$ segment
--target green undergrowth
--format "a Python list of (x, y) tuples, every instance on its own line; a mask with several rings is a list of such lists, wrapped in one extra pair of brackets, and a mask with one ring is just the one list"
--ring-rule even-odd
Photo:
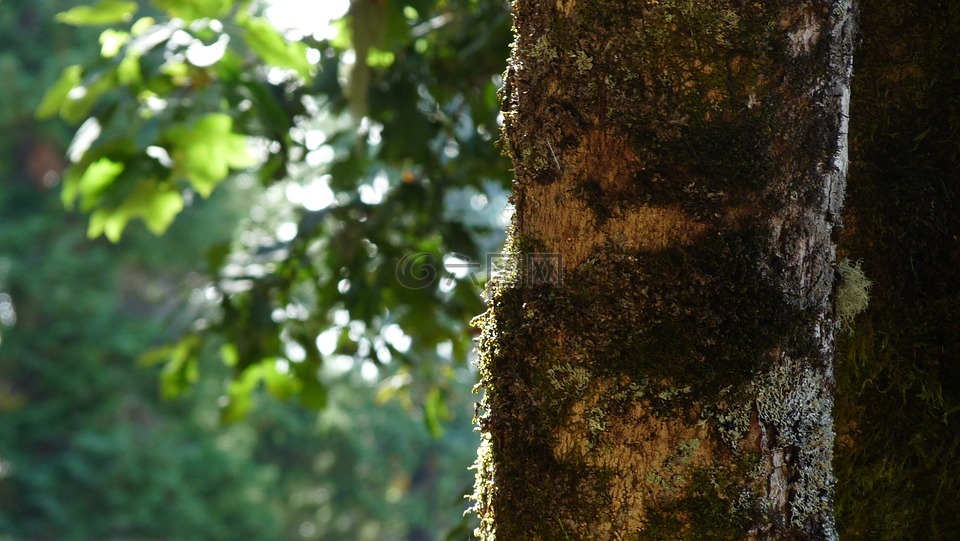
[(851, 258), (862, 259), (862, 267), (873, 282), (869, 308), (851, 321), (851, 331), (842, 337), (837, 363), (837, 516), (841, 538), (849, 540), (953, 540), (960, 531), (960, 332), (960, 161), (956, 150), (960, 141), (960, 97), (955, 90), (960, 83), (960, 3), (943, 1), (934, 2), (878, 0), (862, 4), (860, 27), (862, 43), (858, 48), (851, 114), (851, 170), (845, 216), (848, 228), (840, 243)]

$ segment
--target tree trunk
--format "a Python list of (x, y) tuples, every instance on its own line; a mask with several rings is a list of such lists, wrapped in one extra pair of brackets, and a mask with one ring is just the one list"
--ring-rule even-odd
[(483, 432), (474, 499), (483, 540), (834, 539), (832, 469), (832, 359), (838, 324), (833, 310), (834, 243), (845, 180), (852, 19), (849, 0), (782, 1), (688, 0), (516, 0), (516, 39), (503, 90), (504, 144), (515, 165), (514, 216), (504, 269), (488, 286), (489, 310), (478, 319), (481, 380), (485, 395), (479, 423)]

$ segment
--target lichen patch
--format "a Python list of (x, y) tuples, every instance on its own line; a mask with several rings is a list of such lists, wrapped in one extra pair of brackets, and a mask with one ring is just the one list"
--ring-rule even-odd
[(781, 19), (780, 25), (787, 33), (789, 46), (788, 51), (792, 56), (797, 57), (808, 54), (813, 51), (820, 39), (822, 28), (821, 22), (817, 15), (813, 6), (808, 3), (801, 6), (791, 6), (785, 9), (784, 15)]

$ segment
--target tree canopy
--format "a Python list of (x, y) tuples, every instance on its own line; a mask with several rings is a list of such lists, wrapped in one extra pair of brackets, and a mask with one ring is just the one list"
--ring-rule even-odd
[(210, 335), (224, 339), (221, 356), (236, 372), (225, 416), (235, 418), (249, 409), (249, 391), (262, 383), (278, 396), (296, 395), (305, 405), (322, 406), (328, 392), (316, 374), (322, 362), (317, 336), (322, 335), (324, 353), (419, 368), (430, 410), (441, 415), (445, 364), (465, 362), (470, 345), (466, 322), (480, 311), (477, 277), (500, 239), (494, 221), (509, 171), (492, 142), (498, 131), (497, 75), (506, 54), (510, 15), (502, 3), (470, 1), (353, 2), (347, 15), (333, 24), (329, 36), (284, 34), (262, 15), (263, 5), (249, 1), (129, 2), (106, 0), (66, 10), (56, 17), (63, 24), (99, 28), (100, 56), (66, 67), (36, 109), (40, 118), (58, 117), (78, 128), (61, 192), (65, 204), (89, 214), (88, 235), (118, 241), (130, 222), (139, 220), (154, 233), (162, 233), (195, 197), (206, 198), (231, 174), (272, 187), (266, 194), (273, 202), (237, 241), (219, 243), (208, 251), (209, 272), (217, 279), (210, 294), (219, 306), (212, 317), (198, 319), (195, 332), (149, 356), (166, 362), (164, 382), (171, 394), (196, 379), (196, 352)]
[[(191, 343), (194, 365), (136, 363), (149, 348), (178, 339), (217, 310), (205, 264), (211, 243), (229, 244), (241, 222), (259, 223), (246, 217), (252, 205), (272, 198), (258, 182), (227, 182), (207, 198), (195, 197), (159, 239), (133, 219), (117, 244), (87, 237), (87, 215), (64, 213), (56, 183), (74, 127), (57, 121), (36, 122), (33, 113), (44, 94), (38, 90), (56, 82), (65, 64), (98, 62), (102, 27), (72, 26), (53, 21), (53, 15), (79, 1), (4, 1), (0, 7), (0, 127), (0, 171), (4, 172), (0, 200), (0, 539), (9, 540), (132, 538), (233, 539), (436, 539), (469, 524), (461, 515), (471, 476), (466, 468), (475, 455), (475, 438), (471, 432), (470, 375), (460, 368), (434, 394), (431, 426), (424, 425), (423, 400), (403, 396), (410, 378), (401, 374), (380, 386), (358, 367), (329, 366), (322, 379), (330, 390), (323, 418), (291, 401), (268, 400), (256, 391), (245, 397), (252, 409), (244, 418), (224, 425), (222, 400), (231, 371), (219, 358), (220, 341), (211, 333)], [(274, 235), (278, 212), (288, 212), (277, 204), (263, 229)], [(164, 396), (180, 390), (177, 400), (165, 400), (156, 392), (159, 374)]]

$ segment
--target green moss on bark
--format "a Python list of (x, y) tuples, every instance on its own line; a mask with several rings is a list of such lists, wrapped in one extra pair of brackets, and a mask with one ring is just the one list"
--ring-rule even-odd
[(686, 487), (683, 497), (656, 510), (648, 520), (646, 529), (637, 536), (637, 541), (728, 541), (747, 538), (749, 533), (758, 529), (756, 525), (768, 522), (763, 500), (755, 493), (744, 490), (744, 479), (755, 476), (755, 468), (748, 463), (742, 466), (734, 466), (730, 468), (701, 468), (692, 473), (692, 482)]
[[(758, 395), (756, 374), (772, 370), (771, 350), (781, 347), (809, 357), (816, 346), (809, 338), (813, 315), (789, 302), (770, 272), (763, 272), (762, 239), (748, 233), (731, 233), (688, 248), (658, 253), (624, 253), (612, 248), (597, 254), (563, 282), (562, 286), (521, 287), (524, 276), (505, 276), (491, 288), (491, 310), (476, 321), (481, 330), (481, 384), (496, 409), (484, 412), (480, 426), (489, 431), (492, 444), (477, 467), (484, 469), (498, 463), (495, 517), (501, 517), (497, 536), (509, 539), (570, 539), (576, 524), (591, 524), (609, 504), (607, 491), (612, 471), (590, 464), (579, 448), (557, 458), (558, 438), (587, 393), (595, 392), (599, 382), (617, 382), (585, 412), (587, 455), (603, 441), (607, 415), (617, 419), (641, 400), (654, 405), (653, 414), (667, 419), (693, 416), (718, 427), (749, 423), (747, 406), (726, 407), (722, 404), (751, 404), (757, 395), (764, 415), (781, 427), (780, 437), (799, 446), (814, 447), (814, 442), (803, 439), (810, 432), (802, 418), (788, 417), (792, 411), (779, 395)], [(760, 528), (757, 522), (741, 522), (742, 517), (756, 515), (760, 494), (747, 488), (763, 485), (755, 470), (734, 472), (711, 471), (697, 473), (692, 486), (652, 518), (650, 532), (664, 531), (687, 512), (698, 512), (696, 525), (712, 524), (714, 515), (737, 518), (717, 522), (703, 532), (731, 532), (730, 528)], [(494, 497), (489, 486), (480, 482), (476, 500), (491, 505)], [(829, 406), (810, 401), (811, 415), (829, 413)], [(694, 444), (687, 440), (678, 449), (679, 457)], [(563, 348), (546, 337), (564, 336)], [(743, 434), (727, 439), (729, 445), (737, 445)], [(702, 485), (708, 478), (718, 485), (706, 490)], [(828, 493), (830, 478), (822, 482), (823, 493)], [(787, 426), (797, 426), (797, 436), (787, 432)], [(824, 494), (797, 500), (814, 501)], [(796, 377), (779, 385), (793, 384)]]

